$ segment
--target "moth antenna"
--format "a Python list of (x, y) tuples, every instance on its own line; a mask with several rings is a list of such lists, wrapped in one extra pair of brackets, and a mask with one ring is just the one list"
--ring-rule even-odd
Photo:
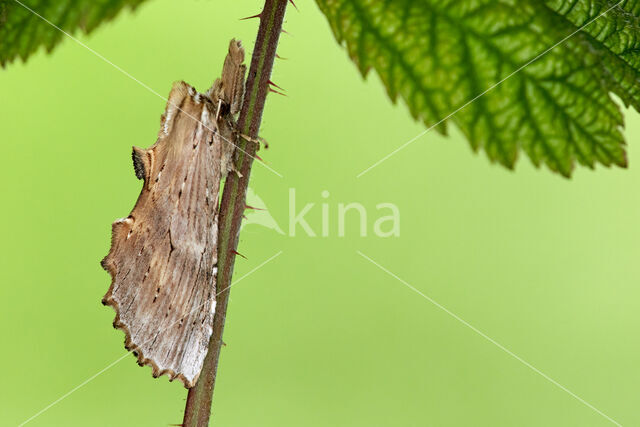
[(234, 250), (233, 250), (230, 252), (241, 257), (245, 259), (247, 259), (247, 257), (238, 252)]
[(270, 87), (269, 88), (269, 92), (275, 93), (283, 96), (288, 96), (285, 93), (278, 91)]
[(258, 210), (263, 210), (263, 211), (266, 209), (254, 207), (249, 205), (245, 204), (245, 209)]
[(299, 10), (297, 6), (296, 5), (293, 0), (289, 0), (289, 1), (294, 8), (299, 12)]
[(281, 91), (285, 91), (285, 89), (284, 89), (270, 80), (268, 80), (268, 84), (277, 88), (281, 90)]
[(243, 18), (239, 19), (241, 20), (247, 20), (257, 18), (261, 18), (262, 14), (263, 13), (260, 13), (252, 16), (250, 16)]

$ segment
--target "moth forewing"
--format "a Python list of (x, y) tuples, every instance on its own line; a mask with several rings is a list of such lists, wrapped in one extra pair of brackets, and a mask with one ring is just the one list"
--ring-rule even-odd
[(224, 63), (222, 77), (223, 100), (229, 105), (231, 115), (237, 114), (240, 110), (245, 88), (245, 81), (246, 67), (243, 63), (244, 61), (244, 51), (240, 41), (232, 40), (229, 47), (229, 51)]
[(215, 81), (208, 93), (214, 104), (219, 106), (216, 115), (218, 127), (215, 137), (222, 140), (222, 170), (224, 175), (231, 170), (235, 170), (233, 163), (233, 155), (235, 151), (238, 134), (235, 124), (234, 116), (240, 111), (245, 89), (245, 83), (246, 67), (243, 63), (244, 59), (244, 50), (240, 41), (233, 39), (230, 43), (228, 52), (223, 67), (222, 78)]
[[(114, 326), (125, 331), (125, 347), (137, 354), (138, 364), (151, 366), (155, 377), (166, 373), (171, 380), (178, 378), (188, 387), (192, 387), (198, 379), (207, 350), (215, 313), (219, 195), (220, 183), (227, 169), (227, 163), (234, 150), (231, 107), (214, 86), (207, 95), (199, 94), (183, 81), (174, 85), (169, 97), (156, 144), (145, 150), (134, 146), (132, 155), (136, 176), (145, 181), (141, 193), (130, 215), (112, 224), (112, 248), (101, 264), (111, 274), (112, 283), (102, 303), (112, 306), (116, 312)], [(220, 101), (228, 108), (222, 116), (217, 118)], [(230, 51), (239, 46), (239, 42), (232, 41)], [(235, 60), (230, 62), (238, 69)], [(240, 58), (236, 49), (235, 58)]]

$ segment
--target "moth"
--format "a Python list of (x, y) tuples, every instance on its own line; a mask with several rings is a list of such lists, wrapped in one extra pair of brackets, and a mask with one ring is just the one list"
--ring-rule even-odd
[(234, 119), (241, 107), (245, 81), (244, 50), (240, 42), (233, 39), (230, 43), (221, 76), (204, 95), (183, 81), (175, 83), (170, 93), (156, 142), (148, 150), (133, 146), (132, 154), (135, 176), (143, 181), (142, 190), (130, 215), (112, 223), (111, 249), (101, 263), (111, 276), (111, 285), (102, 303), (114, 307), (116, 314), (113, 326), (125, 332), (125, 348), (136, 355), (138, 364), (151, 366), (154, 378), (167, 373), (171, 381), (177, 378), (188, 388), (193, 387), (199, 376), (211, 337), (216, 301), (216, 292), (219, 195), (221, 181), (233, 167), (233, 155), (237, 136)]

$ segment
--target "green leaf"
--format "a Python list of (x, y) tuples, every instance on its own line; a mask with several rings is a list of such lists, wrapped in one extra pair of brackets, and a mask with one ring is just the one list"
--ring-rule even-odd
[[(575, 162), (593, 168), (596, 163), (626, 167), (625, 142), (621, 131), (624, 124), (622, 112), (610, 94), (616, 94), (627, 106), (640, 107), (640, 1), (578, 0), (315, 0), (328, 20), (338, 42), (346, 45), (348, 53), (365, 77), (371, 68), (379, 75), (393, 101), (400, 97), (407, 103), (413, 116), (431, 127), (454, 112), (450, 119), (464, 132), (474, 150), (483, 149), (491, 160), (513, 169), (520, 149), (524, 151), (536, 166), (543, 164), (565, 176), (570, 176)], [(436, 127), (446, 134), (446, 121)]]
[[(20, 0), (20, 4), (14, 0), (0, 0), (0, 65), (4, 66), (18, 57), (25, 61), (32, 54), (42, 45), (49, 52), (66, 37), (61, 31), (55, 28), (52, 24), (71, 34), (78, 28), (88, 34), (100, 24), (115, 17), (126, 5), (133, 9), (146, 0)], [(47, 19), (49, 23), (41, 18)]]

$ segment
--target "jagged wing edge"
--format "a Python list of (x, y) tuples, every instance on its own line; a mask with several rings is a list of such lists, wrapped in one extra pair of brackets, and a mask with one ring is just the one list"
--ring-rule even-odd
[[(190, 388), (195, 385), (199, 377), (200, 373), (198, 373), (191, 382), (181, 373), (177, 373), (171, 369), (161, 369), (152, 359), (145, 357), (143, 352), (139, 345), (133, 342), (131, 338), (131, 333), (128, 326), (120, 320), (120, 309), (118, 303), (113, 299), (112, 294), (115, 283), (117, 270), (115, 264), (111, 258), (115, 240), (120, 228), (124, 226), (131, 217), (129, 217), (112, 222), (111, 246), (109, 252), (101, 261), (101, 266), (111, 275), (111, 283), (109, 288), (102, 300), (103, 305), (110, 306), (114, 309), (116, 314), (113, 324), (114, 328), (122, 330), (125, 335), (125, 349), (134, 354), (137, 358), (137, 363), (141, 366), (150, 366), (152, 369), (152, 374), (154, 378), (167, 374), (171, 382), (177, 378), (181, 381), (186, 388)], [(159, 134), (159, 139), (169, 134), (173, 120), (176, 115), (176, 111), (179, 110), (183, 99), (193, 91), (192, 87), (183, 81), (174, 83), (166, 107), (161, 119), (161, 128)], [(146, 189), (146, 181), (132, 211), (134, 211), (140, 197)]]
[[(186, 388), (190, 388), (195, 385), (199, 377), (199, 373), (194, 377), (193, 381), (189, 381), (182, 373), (177, 373), (171, 369), (160, 369), (158, 365), (152, 359), (145, 357), (143, 352), (139, 345), (135, 344), (132, 340), (130, 331), (128, 326), (120, 320), (120, 311), (118, 303), (112, 297), (112, 292), (115, 280), (116, 269), (112, 262), (107, 261), (108, 254), (101, 263), (104, 269), (110, 273), (112, 279), (110, 288), (105, 295), (102, 300), (103, 305), (112, 307), (116, 314), (113, 323), (114, 328), (122, 330), (125, 335), (125, 349), (134, 354), (137, 358), (137, 363), (141, 366), (150, 366), (152, 369), (152, 375), (155, 379), (165, 374), (169, 377), (169, 381), (175, 380), (176, 378), (180, 380)], [(118, 224), (114, 222), (112, 232), (115, 233), (115, 228)]]

